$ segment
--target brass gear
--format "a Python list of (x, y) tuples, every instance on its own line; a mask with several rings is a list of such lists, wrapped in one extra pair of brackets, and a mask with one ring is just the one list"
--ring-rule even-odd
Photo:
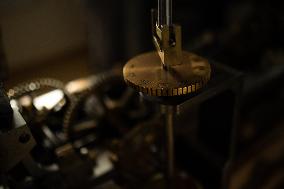
[(143, 54), (136, 57), (130, 60), (125, 66), (123, 70), (124, 79), (128, 85), (132, 87), (138, 91), (150, 96), (165, 97), (174, 96), (178, 96), (187, 95), (195, 92), (202, 88), (209, 80), (211, 75), (211, 70), (210, 65), (207, 59), (201, 57), (195, 54), (183, 51), (182, 56), (181, 64), (176, 65), (172, 66), (168, 69), (161, 66), (161, 60), (157, 52), (152, 52)]

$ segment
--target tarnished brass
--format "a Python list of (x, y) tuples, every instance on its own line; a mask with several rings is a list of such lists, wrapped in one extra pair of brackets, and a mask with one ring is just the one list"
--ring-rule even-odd
[(159, 15), (157, 15), (157, 11), (156, 10), (152, 10), (152, 28), (153, 42), (160, 57), (161, 61), (161, 62), (165, 68), (169, 68), (171, 66), (177, 65), (183, 63), (181, 62), (182, 56), (182, 45), (181, 26), (172, 24), (169, 25), (165, 24), (159, 24), (158, 22), (159, 18), (158, 20)]
[(131, 86), (140, 92), (144, 93), (151, 96), (177, 96), (186, 95), (197, 91), (201, 88), (208, 82), (210, 78), (211, 72), (210, 66), (207, 60), (203, 58), (192, 53), (186, 52), (182, 52), (181, 64), (170, 66), (167, 70), (161, 65), (161, 61), (159, 56), (157, 52), (152, 52), (140, 55), (130, 60), (124, 67), (123, 72), (125, 81)]
[(157, 26), (154, 27), (153, 40), (155, 46), (159, 55), (161, 60), (164, 67), (168, 68), (171, 66), (182, 64), (182, 56), (181, 27), (177, 25), (171, 26), (166, 26), (166, 25), (161, 28)]
[(159, 16), (156, 10), (152, 11), (152, 12), (152, 27), (153, 41), (156, 48), (157, 52), (152, 52), (140, 55), (132, 59), (125, 65), (123, 70), (124, 78), (127, 84), (138, 90), (138, 91), (151, 96), (165, 97), (168, 96), (180, 96), (189, 94), (197, 91), (205, 85), (210, 80), (211, 70), (209, 63), (206, 59), (189, 52), (182, 51), (181, 27), (173, 24), (165, 24), (157, 22)]

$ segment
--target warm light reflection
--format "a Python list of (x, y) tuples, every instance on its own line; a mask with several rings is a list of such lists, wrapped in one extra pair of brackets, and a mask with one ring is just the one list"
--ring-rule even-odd
[(66, 86), (66, 90), (70, 93), (72, 94), (76, 93), (81, 92), (91, 87), (93, 83), (92, 80), (94, 79), (93, 77), (89, 77), (89, 78), (80, 79), (73, 81), (69, 82)]
[(55, 106), (64, 98), (64, 94), (63, 91), (58, 89), (59, 90), (54, 90), (48, 93), (47, 93), (35, 98), (34, 101), (34, 106), (39, 110), (41, 110), (45, 108), (49, 110), (51, 110)]

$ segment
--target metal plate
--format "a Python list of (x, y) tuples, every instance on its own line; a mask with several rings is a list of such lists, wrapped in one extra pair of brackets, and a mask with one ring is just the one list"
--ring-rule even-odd
[(1, 147), (0, 156), (0, 173), (8, 171), (10, 169), (22, 160), (24, 159), (24, 157), (28, 155), (34, 146), (35, 142), (30, 131), (27, 126), (24, 126), (14, 129), (9, 132), (0, 135), (0, 149)]

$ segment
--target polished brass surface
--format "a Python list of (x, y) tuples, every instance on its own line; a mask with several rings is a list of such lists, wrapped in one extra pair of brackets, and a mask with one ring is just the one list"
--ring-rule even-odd
[(192, 53), (182, 52), (182, 64), (171, 66), (170, 68), (166, 69), (161, 65), (161, 61), (159, 56), (156, 51), (140, 55), (130, 60), (124, 67), (123, 72), (125, 81), (131, 86), (140, 92), (152, 96), (156, 96), (160, 97), (167, 96), (177, 96), (186, 95), (197, 91), (203, 87), (207, 83), (210, 78), (211, 72), (209, 62), (205, 59)]

